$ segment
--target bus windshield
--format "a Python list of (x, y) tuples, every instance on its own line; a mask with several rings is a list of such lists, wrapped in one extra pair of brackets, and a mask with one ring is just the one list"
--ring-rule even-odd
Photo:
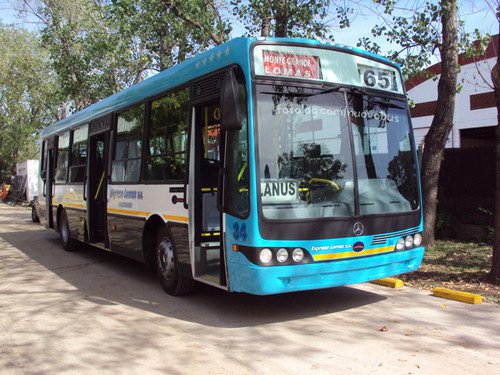
[(410, 127), (404, 101), (378, 96), (368, 95), (363, 91), (353, 89), (345, 93), (334, 87), (323, 90), (285, 85), (257, 85), (256, 117), (258, 145), (258, 185), (263, 216), (267, 219), (284, 220), (347, 217), (362, 215), (408, 212), (418, 208), (418, 186), (415, 155), (410, 138)]

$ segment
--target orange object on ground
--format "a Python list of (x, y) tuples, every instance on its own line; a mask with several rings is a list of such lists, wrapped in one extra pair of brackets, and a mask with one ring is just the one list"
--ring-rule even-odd
[(10, 187), (11, 186), (4, 183), (2, 185), (2, 189), (0, 195), (0, 199), (5, 199), (8, 193), (8, 191)]

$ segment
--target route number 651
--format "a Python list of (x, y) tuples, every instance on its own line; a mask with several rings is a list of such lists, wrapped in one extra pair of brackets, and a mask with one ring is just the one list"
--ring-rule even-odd
[(393, 91), (397, 91), (396, 83), (394, 79), (394, 72), (392, 71), (378, 68), (362, 65), (358, 65), (358, 70), (360, 77), (361, 84), (366, 87), (386, 90)]

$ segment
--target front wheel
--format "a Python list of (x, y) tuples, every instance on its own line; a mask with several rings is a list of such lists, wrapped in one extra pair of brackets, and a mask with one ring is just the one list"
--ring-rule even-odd
[(155, 262), (157, 274), (163, 288), (169, 295), (177, 296), (190, 293), (193, 289), (194, 285), (194, 281), (193, 279), (180, 274), (178, 263), (174, 249), (174, 247), (168, 235), (166, 228), (163, 227), (158, 233), (156, 243), (156, 251)]

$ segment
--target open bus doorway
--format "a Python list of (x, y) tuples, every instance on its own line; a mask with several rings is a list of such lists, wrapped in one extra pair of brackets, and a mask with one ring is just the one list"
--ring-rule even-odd
[(217, 99), (198, 105), (195, 109), (195, 149), (193, 153), (196, 162), (195, 169), (195, 191), (195, 249), (194, 258), (195, 277), (207, 282), (225, 287), (227, 285), (225, 268), (222, 226), (222, 214), (220, 209), (221, 189), (221, 172), (223, 164), (224, 146), (224, 135), (221, 131), (220, 120), (220, 101)]

